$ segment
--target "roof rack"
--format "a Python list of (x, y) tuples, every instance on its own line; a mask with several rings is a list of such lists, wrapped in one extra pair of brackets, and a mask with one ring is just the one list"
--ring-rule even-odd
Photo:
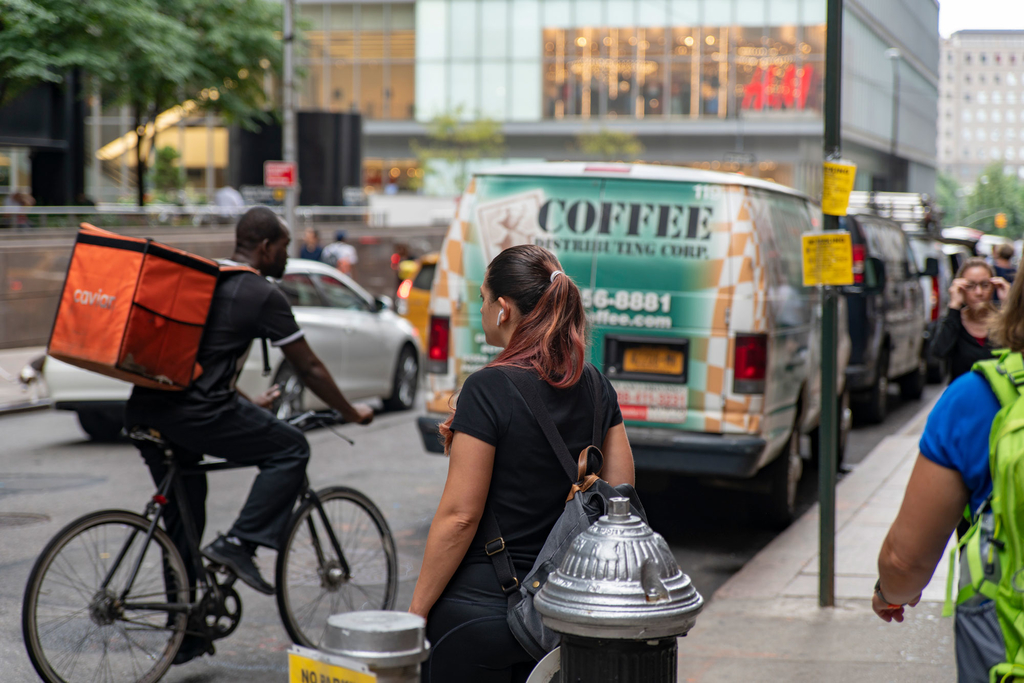
[(854, 191), (850, 193), (849, 208), (889, 218), (903, 225), (916, 224), (919, 229), (938, 236), (941, 227), (940, 222), (941, 212), (928, 194), (921, 193)]

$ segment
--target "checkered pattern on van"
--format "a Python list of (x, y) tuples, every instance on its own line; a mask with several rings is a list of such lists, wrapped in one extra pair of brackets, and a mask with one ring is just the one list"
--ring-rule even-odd
[(710, 338), (702, 354), (706, 367), (705, 391), (691, 394), (691, 406), (703, 405), (705, 413), (704, 431), (726, 433), (754, 433), (760, 430), (760, 413), (763, 407), (763, 397), (733, 393), (734, 333), (766, 332), (768, 328), (767, 283), (758, 224), (758, 207), (743, 187), (733, 187), (728, 190), (729, 219), (715, 225), (715, 232), (725, 233), (719, 237), (729, 240), (728, 256), (717, 272), (717, 291)]

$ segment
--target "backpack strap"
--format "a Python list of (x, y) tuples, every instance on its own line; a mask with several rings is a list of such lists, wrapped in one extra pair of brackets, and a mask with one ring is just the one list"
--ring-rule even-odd
[(971, 370), (985, 378), (1002, 407), (1009, 405), (1015, 402), (1019, 396), (1021, 386), (1024, 385), (1024, 356), (1020, 353), (1012, 353), (1004, 350), (998, 358), (976, 362)]
[[(579, 484), (588, 473), (579, 471), (578, 461), (574, 461), (549, 412), (539, 395), (528, 371), (498, 365), (499, 370), (512, 382), (524, 399), (570, 480), (573, 486), (569, 499), (581, 488)], [(488, 540), (484, 543), (484, 551), (490, 557), (501, 588), (510, 601), (510, 606), (519, 601), (519, 584), (512, 558), (506, 547), (496, 516), (488, 502), (480, 522), (480, 528)], [(595, 415), (592, 435), (595, 443), (600, 437), (600, 429), (603, 423), (603, 393), (596, 369), (588, 363), (584, 365), (594, 394)], [(589, 448), (583, 452), (589, 453)]]

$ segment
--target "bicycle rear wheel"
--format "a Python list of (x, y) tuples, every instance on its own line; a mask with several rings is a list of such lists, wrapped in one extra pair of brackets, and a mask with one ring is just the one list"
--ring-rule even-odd
[(326, 631), (328, 617), (339, 612), (388, 609), (394, 606), (397, 593), (397, 556), (391, 532), (382, 514), (366, 496), (355, 490), (343, 487), (330, 487), (316, 493), (351, 571), (347, 577), (328, 535), (321, 516), (313, 500), (306, 500), (292, 517), (276, 565), (277, 600), (282, 622), (294, 642), (307, 647), (319, 647)]
[[(99, 681), (105, 683), (152, 683), (160, 679), (171, 665), (184, 636), (187, 621), (184, 612), (172, 613), (165, 607), (172, 603), (185, 606), (189, 602), (188, 579), (182, 558), (166, 533), (158, 527), (149, 545), (144, 544), (150, 520), (128, 511), (109, 510), (92, 513), (70, 523), (49, 542), (35, 563), (29, 577), (23, 601), (22, 618), (23, 635), (30, 660), (41, 678), (49, 683), (70, 683)], [(123, 602), (119, 599), (134, 565), (142, 555), (135, 581)], [(104, 590), (101, 585), (113, 566), (112, 578)]]

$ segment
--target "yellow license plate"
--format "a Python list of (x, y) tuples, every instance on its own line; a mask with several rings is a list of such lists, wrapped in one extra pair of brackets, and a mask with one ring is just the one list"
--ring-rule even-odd
[(628, 372), (674, 375), (681, 375), (683, 371), (684, 359), (684, 352), (666, 347), (650, 347), (643, 347), (629, 348), (625, 350), (623, 362), (623, 371)]

